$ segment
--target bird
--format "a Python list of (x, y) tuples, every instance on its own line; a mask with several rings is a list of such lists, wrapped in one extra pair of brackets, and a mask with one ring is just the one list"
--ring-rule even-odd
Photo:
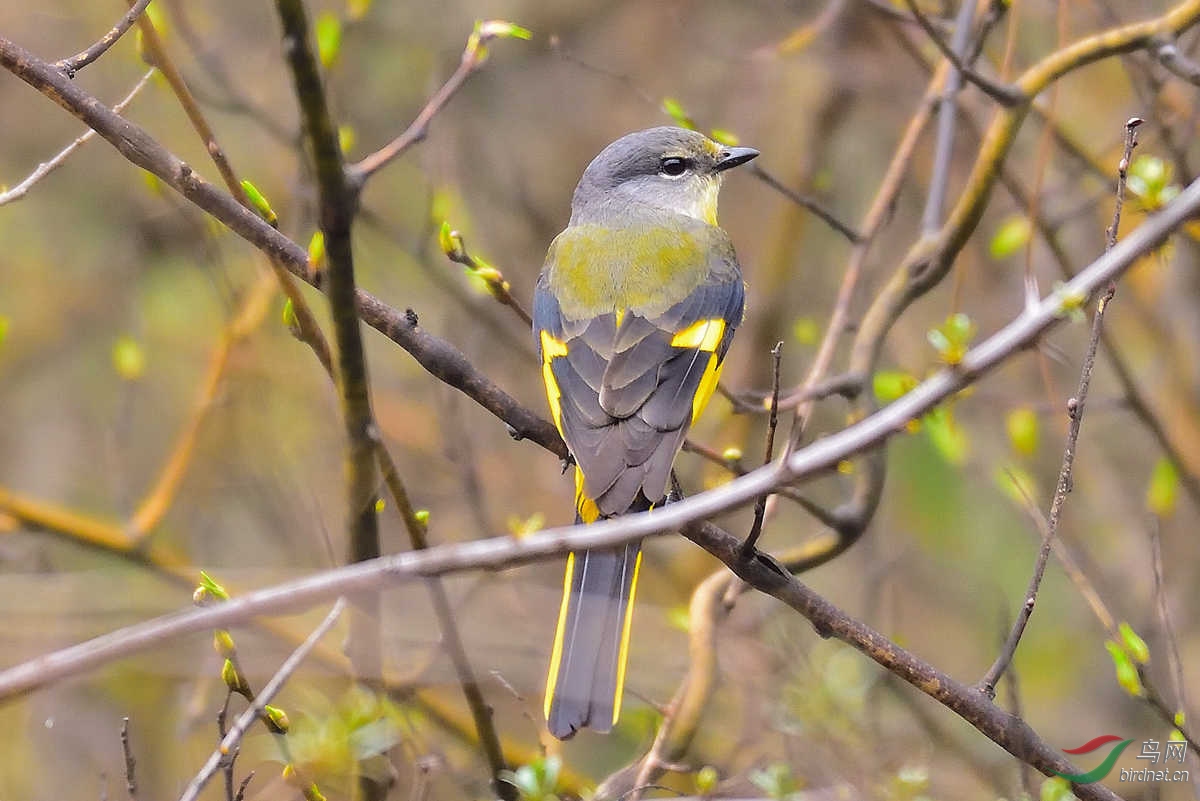
[[(533, 329), (551, 416), (575, 463), (575, 508), (577, 525), (649, 510), (665, 502), (674, 459), (717, 385), (726, 353), (744, 313), (745, 283), (731, 240), (717, 223), (718, 194), (726, 171), (760, 155), (754, 148), (722, 144), (694, 130), (664, 125), (628, 134), (607, 145), (587, 166), (573, 193), (569, 223), (551, 243), (533, 295)], [(641, 543), (613, 548), (570, 552), (548, 674), (544, 708), (549, 733), (564, 741), (586, 726), (601, 734), (610, 731), (620, 716), (635, 593), (641, 561)]]

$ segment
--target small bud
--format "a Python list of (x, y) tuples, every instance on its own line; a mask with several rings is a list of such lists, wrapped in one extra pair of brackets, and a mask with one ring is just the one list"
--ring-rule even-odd
[(309, 271), (314, 274), (318, 273), (325, 268), (326, 260), (326, 254), (324, 236), (323, 231), (319, 230), (314, 233), (310, 239), (307, 250)]
[(722, 459), (727, 462), (738, 462), (743, 458), (744, 454), (741, 448), (734, 446), (729, 446), (722, 453)]
[(251, 181), (244, 179), (241, 182), (241, 186), (252, 208), (257, 211), (259, 215), (273, 227), (277, 225), (278, 219), (269, 202), (265, 197)]
[(244, 695), (249, 691), (248, 685), (235, 666), (231, 659), (226, 658), (222, 666), (221, 675), (223, 681), (229, 690)]
[(1139, 664), (1147, 664), (1150, 660), (1150, 652), (1147, 644), (1134, 630), (1128, 622), (1123, 622), (1119, 624), (1118, 630), (1121, 637), (1121, 644), (1129, 655)]
[(719, 779), (719, 775), (716, 769), (710, 765), (704, 765), (696, 774), (694, 780), (695, 790), (698, 795), (705, 796), (712, 794), (716, 789)]
[(422, 509), (414, 511), (414, 517), (422, 526), (427, 526), (430, 518), (430, 510)]
[(236, 646), (230, 633), (227, 630), (219, 629), (214, 632), (213, 644), (214, 650), (220, 655), (227, 658), (231, 658), (236, 651)]
[(269, 705), (265, 705), (263, 711), (270, 725), (275, 729), (275, 733), (287, 733), (290, 727), (290, 722), (288, 717), (282, 709)]
[(531, 39), (532, 35), (531, 31), (513, 23), (501, 20), (489, 20), (477, 23), (476, 29), (481, 39), (506, 38), (516, 38), (526, 40)]

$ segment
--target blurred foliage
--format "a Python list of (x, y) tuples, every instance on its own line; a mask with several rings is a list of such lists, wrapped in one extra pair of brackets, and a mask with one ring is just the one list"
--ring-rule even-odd
[[(146, 547), (178, 559), (187, 580), (133, 558), (22, 526), (0, 511), (0, 646), (5, 666), (186, 604), (200, 567), (213, 569), (234, 594), (343, 560), (342, 433), (335, 396), (281, 300), (231, 352), (214, 397), (197, 406), (206, 371), (265, 264), (262, 257), (97, 139), (0, 214), (0, 489), (111, 521), (127, 521), (158, 478), (182, 430), (202, 410), (195, 447), (177, 493)], [(625, 131), (677, 121), (762, 150), (758, 165), (854, 227), (865, 213), (927, 81), (928, 42), (862, 3), (462, 0), (310, 3), (344, 151), (358, 159), (397, 136), (456, 67), (479, 18), (516, 20), (487, 62), (432, 123), (430, 137), (370, 181), (354, 235), (360, 284), (458, 347), (505, 390), (539, 411), (545, 407), (527, 327), (443, 256), (438, 231), (448, 218), (518, 300), (528, 301), (547, 245), (568, 218), (572, 186), (594, 153)], [(989, 666), (1024, 595), (1040, 537), (1023, 506), (1045, 507), (1053, 491), (1087, 326), (1062, 325), (1040, 349), (1015, 360), (892, 441), (884, 503), (862, 543), (803, 579), (838, 604), (965, 683)], [(662, 779), (680, 791), (787, 796), (832, 785), (869, 798), (994, 798), (1023, 792), (1017, 764), (958, 719), (764, 597), (743, 596), (717, 634), (722, 682), (687, 760), (705, 771)], [(513, 775), (525, 798), (571, 797), (643, 753), (688, 664), (687, 599), (716, 563), (673, 537), (648, 544), (634, 632), (625, 713), (615, 732), (559, 744), (540, 741), (542, 683), (562, 579), (551, 563), (446, 582), (468, 651), (506, 746), (522, 753)], [(143, 797), (170, 797), (215, 746), (223, 660), (206, 637), (191, 637), (0, 707), (0, 797), (86, 799), (123, 793), (119, 722), (128, 716)], [(400, 689), (393, 698), (356, 695), (339, 668), (336, 632), (282, 693), (298, 765), (317, 774), (330, 799), (348, 794), (347, 762), (368, 755), (397, 782), (393, 797), (489, 798), (488, 776), (421, 585), (384, 594), (387, 676)], [(1163, 628), (1156, 614), (1147, 511), (1159, 518), (1167, 594), (1193, 699), (1200, 646), (1196, 507), (1100, 358), (1061, 534), (1085, 555), (1093, 582), (1153, 658), (1145, 667), (1161, 688), (1171, 688)], [(437, 545), (571, 522), (571, 483), (554, 455), (510, 438), (501, 422), (429, 375), (381, 335), (366, 334), (377, 424)], [(1154, 211), (1193, 177), (1196, 92), (1133, 55), (1087, 67), (1062, 82), (1051, 121), (1104, 171), (1056, 148), (1039, 175), (1039, 122), (1028, 123), (1008, 165), (1025, 188), (1040, 180), (1039, 207), (1077, 269), (1102, 251), (1124, 121), (1135, 112), (1149, 119), (1128, 179), (1136, 211)], [(271, 3), (159, 1), (153, 17), (259, 212), (308, 249), (314, 273), (324, 266), (310, 174), (296, 136), (298, 118)], [(720, 214), (747, 271), (748, 313), (723, 373), (733, 390), (769, 389), (772, 345), (795, 337), (783, 354), (784, 389), (802, 380), (838, 293), (849, 243), (747, 171), (727, 180)], [(1022, 312), (1026, 262), (1042, 292), (1059, 291), (1065, 317), (1084, 318), (1085, 298), (1070, 297), (1028, 211), (1000, 188), (950, 278), (905, 314), (885, 344), (873, 391), (886, 404)], [(1020, 703), (1031, 726), (1064, 748), (1109, 730), (1140, 741), (1170, 732), (1137, 697), (1137, 641), (1113, 642), (1053, 561), (1000, 703)], [(1183, 239), (1138, 266), (1117, 293), (1105, 325), (1191, 471), (1200, 470), (1200, 284), (1195, 240)], [(16, 80), (0, 81), (0, 184), (13, 186), (82, 132), (78, 122)], [(52, 60), (79, 51), (113, 25), (123, 3), (0, 4), (3, 35)], [(851, 304), (855, 321), (917, 235), (934, 156), (928, 128)], [(156, 77), (126, 112), (211, 182), (218, 175), (165, 83)], [(993, 31), (982, 56), (999, 65), (1012, 29), (1010, 76), (1055, 48), (1056, 4), (1034, 0)], [(693, 435), (731, 461), (761, 453), (766, 420), (716, 399)], [(132, 33), (75, 80), (108, 103), (121, 98), (146, 69)], [(247, 626), (235, 631), (241, 678), (259, 688), (290, 649), (289, 641)], [(1072, 37), (1161, 12), (1168, 2), (1064, 5)], [(278, 746), (260, 730), (244, 743), (238, 773), (261, 768), (246, 797), (283, 793)], [(798, 506), (779, 500), (761, 544), (779, 551), (824, 533)], [(968, 88), (949, 187), (960, 187), (991, 106)], [(684, 453), (677, 470), (688, 492), (729, 479), (727, 471)], [(848, 465), (804, 491), (821, 504), (839, 504), (854, 478)], [(833, 398), (816, 405), (813, 437), (845, 425), (845, 406)], [(380, 517), (386, 551), (408, 548), (402, 522), (389, 502)], [(316, 611), (280, 622), (296, 637), (320, 620)], [(1068, 797), (1058, 779), (1024, 788), (1047, 799)], [(1161, 799), (1187, 798), (1185, 786), (1162, 785)], [(305, 290), (323, 325), (328, 321), (319, 293)], [(748, 511), (720, 521), (745, 531)], [(1127, 212), (1122, 236), (1143, 218)]]

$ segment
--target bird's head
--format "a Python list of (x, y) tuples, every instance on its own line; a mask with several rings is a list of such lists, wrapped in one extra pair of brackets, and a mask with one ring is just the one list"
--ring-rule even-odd
[(572, 206), (572, 223), (603, 222), (615, 215), (641, 207), (690, 216), (716, 226), (718, 194), (724, 171), (749, 161), (760, 154), (752, 148), (722, 145), (695, 131), (675, 127), (663, 126), (631, 133), (609, 144), (587, 167), (575, 191)]

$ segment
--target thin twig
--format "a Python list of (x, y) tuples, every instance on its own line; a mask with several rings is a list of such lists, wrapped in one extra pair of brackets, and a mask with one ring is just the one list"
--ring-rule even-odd
[(346, 167), (347, 182), (353, 191), (359, 191), (370, 177), (413, 146), (426, 138), (432, 120), (462, 87), (470, 76), (481, 68), (487, 57), (487, 43), (497, 37), (496, 33), (489, 33), (487, 23), (482, 23), (469, 39), (456, 70), (428, 101), (408, 127), (398, 136), (377, 151)]
[[(1018, 86), (998, 82), (982, 75), (964, 63), (954, 48), (947, 45), (935, 28), (920, 10), (914, 0), (904, 0), (916, 21), (946, 59), (963, 77), (983, 91), (986, 95), (1005, 107), (1011, 107), (1028, 101), (1025, 95)], [(961, 31), (955, 30), (956, 39)], [(970, 0), (963, 0), (969, 4), (974, 5)]]
[(139, 18), (152, 0), (137, 0), (115, 25), (98, 41), (80, 53), (55, 63), (55, 68), (63, 72), (69, 78), (74, 78), (77, 72), (98, 59), (122, 37)]
[(133, 801), (137, 800), (137, 785), (135, 772), (136, 764), (129, 737), (129, 718), (123, 716), (120, 737), (124, 761), (124, 773), (128, 797)]
[(809, 211), (853, 244), (860, 242), (862, 238), (861, 234), (839, 219), (812, 196), (798, 192), (785, 185), (779, 179), (756, 163), (748, 165), (750, 173), (769, 187), (799, 206)]
[(249, 784), (255, 776), (255, 771), (251, 770), (240, 783), (233, 797), (233, 801), (243, 801), (247, 789)]
[[(783, 342), (779, 341), (771, 351), (773, 366), (771, 403), (766, 438), (763, 465), (769, 465), (774, 460), (774, 443), (778, 420), (778, 410), (780, 379), (781, 357)], [(755, 504), (753, 522), (743, 544), (743, 553), (748, 558), (754, 551), (762, 530), (766, 512), (766, 507), (768, 495), (764, 494), (757, 499)]]
[[(96, 131), (91, 128), (84, 132), (65, 148), (48, 161), (40, 163), (34, 171), (17, 185), (6, 191), (0, 192), (0, 207), (24, 197), (34, 185), (58, 168), (80, 147), (95, 137)], [(120, 115), (146, 85), (156, 70), (151, 67), (122, 100), (112, 107), (113, 113)]]
[(479, 278), (484, 281), (491, 296), (499, 302), (513, 311), (527, 328), (532, 326), (532, 318), (521, 302), (512, 294), (510, 285), (501, 272), (490, 264), (471, 255), (466, 247), (464, 238), (458, 230), (448, 230), (448, 225), (443, 230), (443, 251), (449, 260), (462, 265)]
[[(1165, 574), (1163, 563), (1160, 530), (1160, 522), (1157, 517), (1151, 521), (1149, 534), (1154, 585), (1154, 600), (1164, 639), (1167, 645), (1167, 660), (1175, 697), (1178, 701), (1179, 711), (1183, 713), (1185, 721), (1193, 719), (1187, 714), (1189, 705), (1183, 671), (1183, 664), (1179, 650), (1178, 637), (1170, 611), (1166, 593)], [(1200, 781), (1199, 775), (1194, 781)]]
[(333, 607), (323, 620), (285, 661), (248, 707), (234, 722), (201, 770), (194, 776), (181, 796), (179, 801), (195, 801), (201, 791), (231, 753), (237, 749), (243, 737), (256, 720), (264, 715), (264, 709), (296, 671), (309, 653), (338, 620), (345, 606), (345, 598), (338, 598)]
[[(1062, 463), (1035, 567), (1022, 605), (1004, 647), (992, 665), (978, 684), (979, 690), (992, 698), (997, 683), (1011, 662), (1036, 604), (1036, 598), (1059, 526), (1062, 510), (1073, 483), (1072, 473), (1086, 400), (1094, 367), (1106, 306), (1114, 295), (1116, 286), (1114, 280), (1109, 282), (1105, 292), (1098, 302), (1076, 392), (1067, 402), (1069, 422)], [(1116, 245), (1116, 236), (1123, 205), (1126, 178), (1132, 152), (1137, 144), (1137, 129), (1144, 121), (1135, 117), (1127, 121), (1125, 128), (1125, 148), (1119, 167), (1113, 222), (1106, 232), (1106, 253), (1111, 252)]]

